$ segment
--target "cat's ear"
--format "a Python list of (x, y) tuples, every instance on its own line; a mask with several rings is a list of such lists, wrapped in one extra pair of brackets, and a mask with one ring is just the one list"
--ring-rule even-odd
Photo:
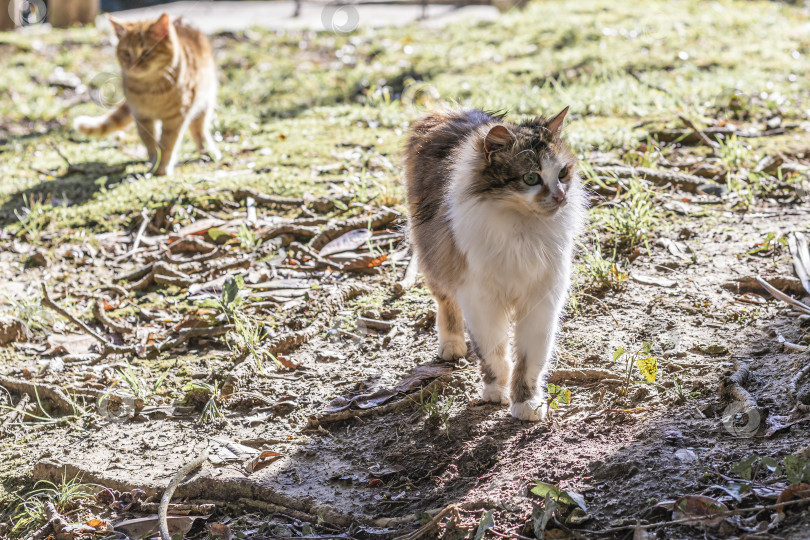
[(119, 39), (128, 31), (124, 23), (110, 15), (106, 14), (107, 18), (111, 24), (116, 34)]
[(487, 134), (484, 141), (484, 149), (488, 161), (491, 161), (491, 154), (502, 149), (514, 141), (514, 137), (510, 131), (504, 126), (499, 124), (491, 128)]
[(157, 40), (160, 40), (165, 38), (169, 35), (169, 31), (171, 26), (171, 21), (169, 16), (167, 13), (163, 13), (157, 21), (150, 26), (149, 31), (150, 36)]
[(547, 123), (546, 127), (553, 136), (559, 136), (563, 123), (565, 117), (570, 107), (566, 106), (563, 110), (551, 119)]

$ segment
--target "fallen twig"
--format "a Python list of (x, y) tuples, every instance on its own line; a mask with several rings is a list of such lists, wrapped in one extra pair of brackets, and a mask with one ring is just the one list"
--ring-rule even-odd
[(610, 166), (604, 166), (602, 167), (594, 167), (593, 171), (601, 177), (630, 178), (636, 177), (645, 179), (656, 185), (663, 186), (677, 186), (684, 191), (692, 193), (696, 192), (703, 186), (714, 184), (703, 178), (689, 174), (675, 171), (653, 169), (642, 167)]
[(341, 265), (328, 260), (313, 251), (313, 250), (297, 241), (293, 241), (289, 247), (293, 250), (297, 250), (308, 256), (317, 263), (317, 265), (330, 268), (337, 270), (341, 270)]
[(780, 503), (743, 508), (739, 508), (732, 510), (704, 515), (691, 515), (687, 517), (675, 520), (644, 524), (637, 524), (627, 525), (598, 530), (577, 529), (580, 533), (606, 535), (626, 531), (630, 531), (637, 528), (646, 530), (661, 527), (681, 524), (694, 525), (696, 521), (710, 520), (748, 513), (756, 513), (769, 510), (775, 510), (782, 511), (783, 507), (798, 504), (810, 503), (810, 497), (807, 498), (797, 499)]
[(164, 492), (160, 503), (158, 515), (161, 540), (172, 540), (168, 530), (167, 519), (167, 512), (170, 500), (175, 490), (181, 482), (191, 471), (200, 466), (208, 459), (208, 450), (204, 449), (200, 455), (181, 468), (169, 484)]
[(141, 223), (130, 251), (125, 254), (121, 257), (119, 257), (119, 261), (120, 260), (126, 259), (137, 251), (143, 236), (149, 223), (149, 217), (147, 213), (147, 209), (143, 207), (141, 214)]
[(336, 205), (335, 200), (338, 199), (344, 204), (350, 201), (350, 197), (338, 197), (330, 199), (325, 197), (307, 200), (306, 198), (293, 198), (273, 196), (248, 189), (239, 189), (233, 192), (233, 196), (234, 200), (239, 201), (249, 198), (253, 198), (256, 204), (270, 206), (299, 207), (303, 205), (312, 207), (317, 213), (327, 213), (334, 209)]
[(807, 239), (802, 232), (795, 232), (789, 236), (789, 247), (793, 260), (794, 269), (802, 284), (806, 292), (810, 293), (810, 250)]
[(0, 427), (0, 433), (16, 421), (20, 417), (24, 418), (25, 414), (25, 409), (30, 402), (31, 397), (27, 394), (23, 394), (16, 406), (10, 410)]
[(679, 115), (679, 119), (699, 137), (701, 141), (712, 148), (716, 149), (720, 147), (719, 143), (710, 139), (689, 119), (683, 115)]
[(792, 305), (800, 311), (806, 314), (810, 314), (810, 307), (803, 303), (781, 292), (759, 276), (756, 277), (757, 281), (774, 297)]
[(187, 328), (181, 329), (175, 337), (166, 339), (158, 344), (153, 345), (151, 349), (147, 349), (148, 352), (163, 352), (178, 346), (192, 338), (201, 337), (214, 337), (226, 334), (229, 331), (234, 329), (233, 325), (222, 325), (224, 326), (196, 328)]
[(69, 320), (89, 335), (98, 341), (103, 346), (102, 357), (106, 357), (112, 354), (130, 354), (135, 352), (135, 348), (131, 346), (121, 346), (111, 343), (97, 333), (83, 322), (70, 314), (65, 310), (52, 301), (48, 293), (45, 284), (42, 284), (42, 291), (43, 297), (41, 303), (44, 307), (50, 308)]
[(362, 326), (363, 327), (387, 332), (392, 330), (395, 326), (394, 322), (374, 319), (359, 316), (357, 319), (357, 323), (358, 327)]
[(547, 382), (557, 384), (564, 381), (570, 381), (588, 383), (597, 381), (604, 382), (616, 382), (623, 383), (622, 379), (618, 378), (616, 374), (607, 370), (596, 368), (588, 368), (584, 369), (577, 369), (555, 370), (547, 377)]
[(93, 305), (93, 315), (98, 322), (117, 333), (122, 334), (128, 334), (133, 332), (133, 329), (124, 325), (119, 324), (111, 320), (106, 314), (103, 306), (100, 300), (97, 299)]
[(450, 504), (438, 513), (427, 523), (415, 531), (411, 532), (411, 533), (396, 537), (396, 540), (417, 540), (434, 530), (445, 516), (452, 513), (457, 514), (457, 504)]
[(419, 268), (418, 255), (414, 252), (411, 257), (403, 277), (400, 281), (396, 283), (394, 292), (399, 295), (402, 295), (414, 286), (418, 276)]
[(31, 540), (42, 540), (49, 537), (52, 529), (57, 539), (62, 537), (61, 533), (68, 527), (68, 523), (56, 509), (52, 502), (45, 502), (44, 507), (47, 520), (46, 524), (32, 534)]
[(174, 285), (182, 287), (187, 287), (195, 281), (191, 276), (173, 268), (163, 261), (154, 261), (152, 265), (151, 271), (140, 280), (130, 285), (129, 289), (133, 291), (139, 291), (147, 289), (152, 283), (156, 283), (168, 285)]
[[(702, 131), (703, 135), (708, 138), (718, 141), (733, 135), (739, 138), (754, 138), (765, 137), (784, 134), (789, 129), (793, 129), (795, 126), (788, 126), (776, 128), (759, 132), (751, 132), (739, 131), (731, 127), (725, 127), (711, 126)], [(703, 141), (692, 129), (660, 129), (649, 134), (661, 143), (671, 143), (675, 142), (685, 145), (696, 145)]]

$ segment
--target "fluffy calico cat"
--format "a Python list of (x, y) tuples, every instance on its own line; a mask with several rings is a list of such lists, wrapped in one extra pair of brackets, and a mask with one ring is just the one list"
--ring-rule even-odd
[(118, 37), (117, 58), (121, 67), (125, 101), (101, 117), (82, 116), (75, 119), (73, 127), (84, 134), (101, 136), (125, 128), (134, 120), (140, 137), (147, 149), (150, 161), (157, 164), (155, 173), (159, 175), (172, 174), (184, 132), (188, 128), (198, 149), (202, 154), (206, 148), (213, 159), (220, 159), (220, 154), (210, 134), (210, 124), (216, 97), (217, 86), (214, 60), (208, 38), (198, 30), (178, 20), (172, 21), (165, 12), (157, 21), (135, 22), (122, 22), (108, 16)]
[[(474, 110), (434, 112), (411, 125), (406, 152), (407, 193), (413, 246), (422, 271), (438, 305), (437, 320), (440, 355), (445, 361), (465, 356), (464, 322), (466, 318), (472, 346), (480, 359), (484, 383), (483, 400), (507, 404), (511, 398), (511, 415), (521, 420), (539, 420), (545, 415), (543, 390), (538, 386), (552, 352), (560, 314), (569, 288), (574, 240), (585, 224), (586, 200), (578, 175), (576, 159), (560, 135), (567, 108), (549, 120), (542, 117), (520, 124), (507, 123), (502, 116)], [(514, 350), (511, 354), (508, 335), (510, 322), (514, 322)]]

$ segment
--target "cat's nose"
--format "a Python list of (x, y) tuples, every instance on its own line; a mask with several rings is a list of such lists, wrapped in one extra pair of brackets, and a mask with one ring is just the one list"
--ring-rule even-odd
[(555, 201), (559, 204), (561, 204), (565, 201), (566, 197), (566, 193), (565, 189), (561, 188), (558, 192), (553, 194), (553, 197)]

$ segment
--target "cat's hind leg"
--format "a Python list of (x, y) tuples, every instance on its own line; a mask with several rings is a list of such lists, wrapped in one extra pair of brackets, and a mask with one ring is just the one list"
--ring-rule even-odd
[(212, 114), (211, 109), (205, 109), (190, 121), (189, 130), (200, 154), (207, 154), (215, 161), (221, 160), (221, 155), (211, 134), (210, 122)]
[(149, 162), (154, 165), (157, 161), (158, 157), (158, 140), (154, 120), (150, 119), (137, 119), (136, 122), (137, 129), (140, 137), (147, 150)]
[(506, 393), (510, 368), (507, 355), (509, 322), (506, 308), (498, 300), (482, 293), (485, 288), (472, 288), (458, 296), (468, 325), (472, 345), (479, 359), (484, 384), (481, 398), (486, 401), (506, 404), (509, 402)]
[(449, 361), (464, 357), (467, 351), (464, 335), (464, 319), (462, 311), (454, 296), (446, 294), (435, 294), (437, 305), (437, 326), (439, 341), (439, 356), (444, 360)]

